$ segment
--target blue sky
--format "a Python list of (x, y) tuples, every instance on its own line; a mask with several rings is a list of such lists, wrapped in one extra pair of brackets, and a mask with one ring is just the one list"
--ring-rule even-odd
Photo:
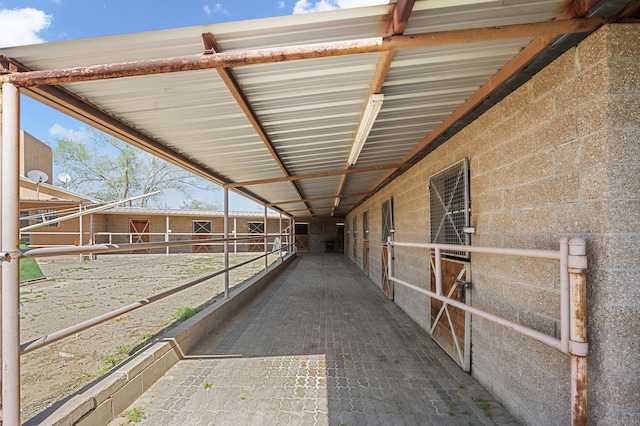
[[(0, 47), (4, 47), (147, 31), (196, 25), (270, 17), (388, 3), (388, 0), (231, 0), (217, 2), (204, 0), (0, 0)], [(57, 139), (66, 138), (82, 140), (85, 134), (86, 125), (27, 98), (23, 96), (21, 103), (21, 128), (54, 148)], [(255, 210), (261, 208), (253, 203), (244, 201), (238, 197), (232, 197), (231, 210)], [(211, 195), (203, 195), (199, 198), (220, 204), (221, 190)]]

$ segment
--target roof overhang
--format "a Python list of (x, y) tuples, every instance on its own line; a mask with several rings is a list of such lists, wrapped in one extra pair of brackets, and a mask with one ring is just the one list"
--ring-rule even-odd
[[(212, 181), (295, 218), (315, 216), (342, 216), (419, 160), (554, 59), (604, 23), (617, 21), (637, 11), (638, 1), (577, 2), (528, 0), (513, 3), (485, 0), (398, 0), (395, 4), (328, 12), (9, 48), (0, 50), (4, 73), (0, 80), (16, 85), (25, 94)], [(353, 165), (348, 159), (370, 96), (384, 93), (384, 102)]]

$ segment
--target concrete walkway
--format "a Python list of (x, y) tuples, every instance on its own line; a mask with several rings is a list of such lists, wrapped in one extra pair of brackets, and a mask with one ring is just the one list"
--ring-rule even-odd
[[(411, 320), (344, 256), (335, 254), (302, 255), (256, 299), (222, 327), (212, 334), (176, 365), (131, 406), (141, 410), (147, 418), (137, 424), (156, 425), (404, 425), (513, 425), (517, 423), (491, 395), (470, 376), (459, 369), (415, 322)], [(112, 424), (123, 424), (122, 418)]]

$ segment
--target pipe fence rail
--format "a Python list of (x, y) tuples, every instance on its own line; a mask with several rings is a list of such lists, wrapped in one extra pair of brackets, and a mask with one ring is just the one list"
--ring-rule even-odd
[[(526, 249), (517, 249), (463, 245), (399, 242), (389, 237), (387, 243), (389, 250), (389, 260), (387, 266), (388, 280), (443, 302), (444, 306), (449, 305), (496, 323), (539, 341), (571, 357), (571, 387), (572, 421), (574, 425), (586, 424), (587, 402), (586, 372), (588, 347), (586, 336), (586, 276), (587, 262), (585, 242), (582, 238), (560, 239), (558, 250)], [(443, 294), (442, 251), (450, 251), (553, 260), (559, 261), (560, 271), (560, 339), (478, 308), (462, 303)], [(396, 248), (425, 249), (431, 250), (435, 258), (434, 266), (435, 292), (404, 281), (394, 276), (394, 252)]]

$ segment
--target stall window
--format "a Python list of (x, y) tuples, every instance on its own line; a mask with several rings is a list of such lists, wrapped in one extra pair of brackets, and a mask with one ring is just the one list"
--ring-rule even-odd
[[(470, 212), (469, 180), (468, 173), (468, 161), (465, 159), (431, 177), (429, 181), (430, 209), (430, 242), (435, 243), (465, 245), (470, 244), (469, 235), (464, 233), (463, 229), (469, 226)], [(468, 253), (453, 251), (442, 252), (453, 257), (468, 258)]]
[(392, 233), (393, 229), (393, 199), (388, 199), (382, 203), (382, 239), (381, 239), (383, 243), (386, 243), (388, 238)]

